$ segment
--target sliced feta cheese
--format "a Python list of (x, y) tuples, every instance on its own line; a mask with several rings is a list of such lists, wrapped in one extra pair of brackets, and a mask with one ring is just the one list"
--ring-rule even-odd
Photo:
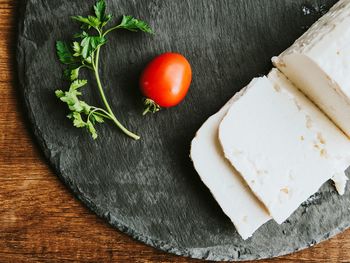
[(329, 179), (343, 175), (350, 161), (350, 141), (325, 115), (288, 81), (278, 70), (274, 69), (268, 76), (254, 81), (249, 85), (244, 95), (234, 102), (219, 127), (219, 137), (225, 156), (242, 176), (255, 194), (266, 207), (275, 221), (279, 223), (283, 222), (306, 200), (313, 194)]
[(332, 179), (334, 183), (335, 187), (337, 191), (340, 195), (344, 195), (348, 179), (348, 177), (344, 174), (339, 173), (332, 177)]
[(216, 200), (224, 212), (230, 219), (243, 239), (250, 238), (257, 229), (271, 218), (258, 199), (254, 195), (237, 172), (225, 158), (218, 139), (218, 126), (227, 112), (230, 106), (240, 95), (238, 94), (228, 102), (219, 112), (208, 119), (199, 130), (192, 142), (191, 151), (191, 155), (195, 168), (199, 174), (201, 179), (210, 190)]
[(350, 137), (350, 31), (350, 0), (341, 0), (324, 16), (318, 21), (300, 38), (288, 49), (279, 56), (272, 59), (275, 66), (280, 70), (305, 94), (319, 107), (326, 113), (333, 122), (337, 125)]

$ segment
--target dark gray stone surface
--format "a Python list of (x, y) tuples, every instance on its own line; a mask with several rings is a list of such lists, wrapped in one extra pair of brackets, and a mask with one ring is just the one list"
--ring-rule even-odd
[[(115, 127), (105, 125), (98, 128), (100, 136), (95, 143), (86, 132), (74, 128), (66, 117), (66, 107), (54, 97), (54, 90), (58, 88), (67, 89), (67, 84), (61, 78), (61, 67), (56, 58), (54, 45), (56, 40), (70, 38), (78, 29), (78, 25), (70, 22), (69, 16), (88, 13), (94, 1), (71, 0), (29, 0), (22, 3), (22, 12), (19, 18), (18, 63), (20, 86), (31, 125), (38, 142), (51, 165), (61, 179), (84, 204), (115, 227), (141, 241), (155, 247), (175, 254), (211, 260), (241, 260), (267, 258), (285, 254), (311, 246), (340, 232), (350, 225), (350, 191), (343, 197), (338, 196), (330, 183), (324, 186), (319, 193), (301, 207), (287, 222), (280, 226), (271, 221), (264, 226), (249, 240), (243, 241), (236, 232), (234, 227), (223, 213), (197, 175), (188, 156), (191, 139), (204, 120), (215, 112), (231, 97), (254, 77), (268, 72), (271, 67), (270, 58), (286, 48), (311, 24), (318, 18), (320, 12), (305, 12), (304, 4), (316, 7), (316, 11), (329, 8), (336, 0), (221, 0), (217, 1), (203, 0), (108, 0), (109, 10), (117, 15), (130, 14), (149, 21), (156, 32), (155, 36), (125, 32), (117, 32), (109, 37), (109, 43), (102, 51), (101, 75), (108, 95), (118, 117), (129, 127), (142, 135), (142, 141), (135, 142), (121, 134)], [(140, 72), (147, 62), (156, 55), (165, 51), (177, 51), (187, 56), (193, 66), (194, 80), (187, 98), (179, 107), (163, 111), (153, 116), (141, 117), (142, 105), (137, 83)], [(94, 85), (86, 90), (84, 99), (94, 104), (100, 104)], [(89, 75), (90, 84), (95, 80)]]

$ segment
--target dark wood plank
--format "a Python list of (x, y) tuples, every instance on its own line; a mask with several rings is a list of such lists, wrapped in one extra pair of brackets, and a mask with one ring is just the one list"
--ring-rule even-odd
[[(197, 262), (197, 261), (166, 254), (144, 245), (111, 228), (80, 204), (58, 180), (46, 164), (34, 143), (27, 129), (16, 89), (16, 72), (14, 67), (15, 37), (15, 21), (16, 11), (19, 1), (9, 0), (0, 0), (0, 113), (0, 262), (170, 262)], [(305, 251), (288, 256), (263, 262), (349, 262), (350, 254), (350, 230), (339, 236)]]

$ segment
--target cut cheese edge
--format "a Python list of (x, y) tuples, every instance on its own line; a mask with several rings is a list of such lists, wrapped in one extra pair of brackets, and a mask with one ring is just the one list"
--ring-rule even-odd
[(301, 37), (288, 49), (279, 56), (272, 59), (275, 66), (281, 71), (305, 94), (339, 127), (350, 137), (350, 50), (350, 0), (341, 0), (325, 15), (321, 18)]
[(191, 151), (191, 157), (195, 167), (201, 179), (211, 192), (226, 215), (228, 216), (235, 226), (237, 231), (244, 240), (251, 237), (258, 228), (271, 219), (266, 210), (254, 195), (237, 172), (225, 158), (222, 151), (218, 138), (218, 128), (220, 123), (231, 105), (245, 91), (242, 91), (233, 98), (217, 113), (208, 119), (199, 130), (192, 142)]
[(254, 193), (266, 207), (274, 220), (278, 223), (282, 223), (305, 201), (313, 194), (328, 180), (332, 178), (345, 178), (344, 173), (350, 160), (349, 156), (350, 142), (346, 136), (313, 104), (288, 81), (278, 70), (274, 69), (268, 76), (253, 81), (248, 87), (244, 95), (234, 102), (219, 127), (219, 139), (226, 157), (241, 175)]
[(345, 174), (339, 173), (332, 177), (332, 181), (334, 182), (334, 185), (337, 191), (340, 195), (344, 195), (345, 193), (347, 183), (348, 179), (348, 178)]

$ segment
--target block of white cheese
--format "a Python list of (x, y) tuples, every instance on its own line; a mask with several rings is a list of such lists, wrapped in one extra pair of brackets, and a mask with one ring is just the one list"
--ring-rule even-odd
[(350, 163), (350, 141), (326, 116), (281, 74), (278, 70), (274, 69), (267, 77), (253, 80), (244, 93), (238, 100), (234, 102), (219, 127), (219, 139), (226, 157), (241, 175), (257, 197), (258, 197), (268, 210), (273, 219), (279, 223), (283, 222), (306, 200), (313, 194), (328, 180), (334, 177), (346, 180), (345, 171)]
[(318, 21), (301, 37), (288, 49), (279, 56), (272, 59), (275, 66), (280, 70), (304, 93), (338, 126), (350, 137), (350, 32), (350, 0), (341, 0), (325, 15)]
[(229, 108), (240, 95), (238, 94), (233, 98), (217, 113), (208, 119), (199, 130), (192, 142), (191, 149), (191, 157), (195, 167), (201, 179), (209, 189), (224, 212), (230, 219), (243, 239), (250, 238), (257, 229), (271, 218), (268, 214), (266, 209), (262, 206), (260, 202), (254, 195), (241, 177), (224, 156), (218, 138), (218, 129), (219, 125)]

